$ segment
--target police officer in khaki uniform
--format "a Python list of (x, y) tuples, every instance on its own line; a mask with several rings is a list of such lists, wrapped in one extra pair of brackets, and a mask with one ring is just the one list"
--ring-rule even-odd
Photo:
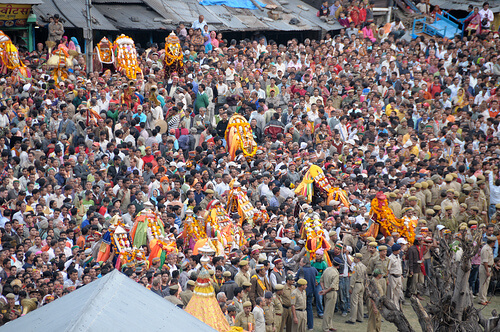
[(425, 201), (426, 205), (422, 208), (424, 209), (429, 208), (427, 207), (431, 206), (432, 194), (430, 190), (429, 189), (429, 181), (431, 181), (432, 180), (428, 180), (421, 183), (422, 187), (422, 192), (425, 198)]
[[(370, 332), (381, 332), (381, 315), (376, 306), (375, 302), (370, 298), (368, 300), (368, 307), (369, 315), (367, 331)], [(380, 280), (384, 280), (382, 277), (381, 271), (376, 268), (373, 272), (372, 280), (375, 284), (381, 297), (383, 294), (383, 289), (381, 288), (381, 284)]]
[(409, 206), (414, 209), (415, 214), (419, 219), (423, 216), (421, 207), (419, 204), (420, 201), (419, 200), (416, 196), (411, 196), (408, 198)]
[(441, 224), (445, 226), (446, 228), (451, 230), (452, 232), (456, 232), (458, 228), (458, 224), (454, 215), (453, 214), (453, 209), (452, 205), (448, 205), (444, 207), (445, 214), (441, 219)]
[(195, 282), (192, 280), (188, 280), (186, 290), (183, 291), (179, 294), (182, 301), (184, 307), (186, 307), (188, 304), (193, 295), (193, 291), (195, 286)]
[(428, 222), (427, 221), (427, 226), (431, 232), (435, 232), (434, 231), (439, 222), (439, 220), (438, 218), (433, 215), (435, 215), (435, 211), (434, 210), (429, 208), (430, 209), (426, 209), (425, 214), (426, 214), (425, 218)]
[(491, 219), (491, 223), (495, 224), (497, 223), (497, 219), (499, 215), (500, 217), (500, 203), (499, 203), (495, 205), (496, 212), (492, 215)]
[(291, 311), (291, 305), (292, 307), (291, 301), (292, 293), (295, 289), (294, 283), (294, 279), (293, 275), (288, 275), (286, 279), (286, 283), (284, 287), (283, 292), (280, 296), (283, 308), (282, 322), (281, 326), (282, 330), (286, 325), (286, 332), (292, 332), (293, 317)]
[(6, 297), (7, 303), (2, 306), (1, 305), (0, 313), (4, 316), (4, 320), (7, 320), (9, 316), (9, 313), (13, 310), (17, 311), (19, 316), (21, 313), (21, 306), (15, 304), (16, 300), (16, 297), (14, 293), (9, 293), (4, 297)]
[(442, 182), (442, 180), (440, 176), (438, 175), (433, 175), (431, 178), (432, 182), (433, 180), (433, 184), (430, 188), (432, 195), (431, 205), (436, 205), (437, 200), (439, 199), (441, 190), (440, 186)]
[(264, 311), (265, 325), (266, 332), (271, 332), (275, 331), (275, 314), (273, 302), (273, 296), (272, 292), (268, 291), (266, 291), (264, 297), (264, 306), (262, 307)]
[(401, 212), (402, 210), (401, 204), (397, 201), (397, 195), (393, 192), (392, 192), (388, 194), (389, 204), (388, 203), (389, 208), (391, 208), (396, 218), (401, 218), (402, 214)]
[(452, 183), (451, 181), (450, 185), (455, 191), (460, 192), (461, 190), (461, 185), (460, 183), (456, 181), (458, 177), (459, 176), (455, 173), (451, 173), (451, 174), (453, 178)]
[(307, 302), (306, 295), (307, 281), (302, 278), (297, 281), (297, 288), (292, 291), (291, 300), (291, 311), (293, 319), (292, 332), (305, 332), (307, 327), (307, 314), (306, 310)]
[(451, 205), (453, 210), (453, 214), (454, 216), (458, 214), (459, 212), (459, 206), (458, 202), (455, 198), (456, 195), (454, 190), (452, 189), (448, 189), (446, 193), (446, 197), (441, 203), (441, 207), (444, 209), (446, 206)]
[(177, 295), (179, 288), (179, 286), (177, 285), (171, 285), (173, 286), (169, 286), (169, 291), (170, 295), (163, 298), (182, 309), (183, 307), (183, 303), (178, 297), (177, 299)]
[(358, 253), (354, 255), (354, 261), (355, 265), (353, 273), (351, 277), (350, 284), (350, 288), (349, 292), (351, 295), (351, 316), (350, 320), (345, 323), (354, 324), (357, 322), (362, 322), (364, 314), (363, 309), (363, 296), (365, 288), (365, 283), (367, 279), (367, 269), (365, 265), (361, 262), (362, 255)]
[(481, 263), (479, 270), (479, 284), (480, 286), (478, 295), (479, 304), (486, 305), (490, 302), (487, 299), (487, 294), (491, 277), (492, 271), (492, 267), (494, 263), (493, 247), (494, 247), (497, 240), (496, 236), (491, 236), (486, 238), (486, 244), (482, 248), (480, 253)]
[(423, 188), (422, 183), (415, 183), (414, 187), (417, 189), (414, 195), (418, 198), (420, 207), (421, 207), (422, 212), (426, 207), (427, 206), (426, 199), (425, 195), (422, 190)]
[(243, 260), (239, 262), (240, 271), (236, 274), (234, 279), (236, 283), (238, 286), (243, 287), (242, 286), (244, 282), (250, 282), (249, 266), (247, 260)]
[(466, 199), (465, 202), (470, 210), (473, 207), (477, 207), (479, 212), (479, 213), (483, 218), (487, 216), (487, 214), (488, 208), (486, 199), (482, 198), (480, 195), (480, 188), (478, 187), (474, 187), (471, 192), (471, 196)]
[(278, 284), (277, 284), (275, 288), (275, 294), (272, 299), (272, 306), (273, 304), (275, 318), (274, 323), (275, 331), (277, 332), (281, 332), (282, 330), (282, 318), (284, 309), (283, 306), (281, 298), (281, 295), (282, 297), (285, 286), (286, 285)]
[(235, 318), (235, 322), (234, 326), (240, 327), (248, 331), (254, 331), (255, 325), (255, 320), (253, 315), (251, 311), (252, 311), (252, 305), (250, 301), (246, 301), (243, 305), (243, 311), (237, 314)]
[[(339, 279), (340, 275), (338, 269), (342, 261), (339, 257), (335, 257), (332, 262), (332, 266), (325, 269), (321, 277), (320, 282), (323, 291), (320, 291), (320, 295), (323, 295), (325, 300), (324, 314), (322, 324), (322, 328), (324, 332), (332, 331), (334, 329), (333, 324), (333, 320), (335, 307), (337, 300), (338, 291), (339, 287)], [(362, 256), (359, 252), (356, 255)]]
[(456, 217), (456, 219), (459, 224), (463, 222), (467, 222), (470, 218), (469, 214), (467, 212), (467, 204), (465, 203), (461, 203), (459, 206), (459, 213)]
[(250, 299), (249, 292), (250, 294), (251, 286), (252, 286), (250, 282), (248, 281), (244, 281), (242, 285), (243, 289), (242, 298), (243, 302), (249, 301)]
[[(370, 238), (374, 240), (370, 242), (369, 241), (367, 248), (367, 252), (365, 253), (360, 251), (360, 254), (361, 252), (363, 256), (362, 261), (365, 266), (367, 266), (372, 258), (376, 256), (377, 255), (377, 251), (376, 249), (378, 245), (374, 238)], [(370, 272), (367, 273), (370, 274)]]
[(453, 180), (453, 176), (451, 174), (447, 174), (444, 179), (445, 183), (441, 188), (441, 190), (449, 191), (447, 190), (451, 189), (453, 190), (455, 189), (453, 185), (451, 185), (451, 183)]
[(389, 261), (387, 257), (387, 247), (384, 245), (379, 246), (379, 255), (373, 257), (370, 261), (367, 268), (367, 272), (369, 275), (372, 274), (375, 269), (379, 269), (382, 274), (382, 280), (381, 284), (383, 291), (382, 295), (386, 295), (387, 285), (388, 265)]
[(467, 182), (462, 188), (462, 190), (458, 199), (459, 203), (466, 203), (466, 199), (469, 198), (470, 193), (471, 193), (472, 188)]

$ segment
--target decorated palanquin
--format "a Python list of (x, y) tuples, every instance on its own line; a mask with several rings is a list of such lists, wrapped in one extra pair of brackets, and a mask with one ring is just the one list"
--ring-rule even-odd
[(115, 40), (114, 44), (116, 54), (115, 57), (116, 67), (118, 71), (122, 72), (126, 75), (128, 79), (133, 80), (137, 78), (137, 73), (142, 75), (142, 71), (138, 64), (137, 57), (137, 53), (134, 41), (129, 37), (122, 34)]
[(226, 210), (229, 214), (236, 213), (240, 214), (241, 222), (245, 220), (249, 222), (253, 222), (254, 216), (257, 211), (253, 206), (249, 200), (246, 192), (242, 190), (241, 186), (239, 182), (235, 181), (232, 186), (234, 188), (229, 191)]
[(132, 241), (133, 246), (139, 248), (143, 245), (146, 245), (154, 239), (158, 239), (162, 236), (164, 236), (164, 230), (163, 223), (159, 216), (150, 208), (147, 207), (151, 205), (151, 203), (147, 202), (144, 205), (145, 209), (138, 213), (135, 219), (133, 227), (130, 233), (130, 237)]
[(301, 230), (301, 238), (306, 241), (305, 247), (311, 259), (315, 257), (317, 251), (321, 250), (325, 251), (330, 249), (330, 245), (324, 235), (322, 224), (319, 214), (313, 212), (312, 207), (306, 206), (306, 214), (304, 215), (303, 222)]
[(151, 267), (153, 262), (152, 262), (154, 258), (160, 258), (160, 264), (159, 268), (162, 268), (165, 262), (167, 256), (172, 253), (178, 253), (177, 245), (176, 244), (176, 240), (173, 234), (169, 234), (166, 238), (162, 234), (157, 238), (152, 239), (149, 243), (150, 253), (148, 261)]
[(70, 50), (65, 46), (61, 43), (56, 49), (52, 49), (57, 45), (52, 41), (47, 41), (46, 43), (48, 47), (48, 53), (50, 56), (46, 63), (47, 66), (52, 69), (52, 76), (56, 83), (64, 81), (68, 78), (69, 70), (73, 68), (73, 58), (79, 54), (74, 50)]
[(192, 253), (196, 254), (199, 248), (203, 246), (208, 242), (214, 249), (217, 253), (217, 255), (223, 255), (230, 252), (231, 249), (238, 248), (246, 242), (242, 228), (237, 224), (232, 221), (221, 202), (217, 200), (214, 200), (208, 204), (204, 225), (198, 219), (198, 225), (203, 225), (203, 230), (199, 229), (199, 233), (193, 237), (201, 237), (205, 235), (205, 239), (197, 240)]
[(96, 45), (94, 53), (94, 69), (99, 72), (102, 72), (108, 69), (114, 72), (115, 66), (115, 57), (113, 48), (113, 44), (105, 37), (103, 37), (100, 42)]
[(182, 74), (184, 70), (184, 58), (182, 50), (179, 39), (173, 31), (169, 36), (165, 38), (165, 55), (164, 59), (165, 65), (164, 71), (166, 80), (170, 77), (172, 73)]
[(110, 219), (110, 225), (107, 230), (103, 235), (101, 245), (97, 257), (97, 262), (105, 262), (111, 259), (118, 270), (120, 268), (124, 261), (122, 256), (127, 252), (131, 252), (133, 248), (128, 235), (129, 230), (120, 217), (117, 215)]
[(372, 201), (371, 204), (370, 216), (373, 221), (369, 228), (365, 234), (367, 236), (376, 236), (379, 232), (385, 236), (390, 236), (393, 232), (397, 232), (402, 237), (406, 238), (408, 242), (413, 243), (415, 236), (414, 230), (416, 226), (411, 220), (400, 219), (396, 218), (392, 210), (388, 205), (387, 198), (383, 192), (378, 192)]
[(8, 36), (4, 32), (0, 30), (0, 47), (1, 73), (4, 75), (11, 71), (19, 71), (23, 75), (27, 77), (31, 77), (29, 70), (24, 63), (20, 60), (19, 53), (16, 47)]
[(338, 208), (347, 207), (350, 205), (347, 194), (344, 190), (337, 187), (332, 187), (321, 168), (315, 165), (311, 165), (309, 169), (304, 176), (302, 181), (295, 190), (295, 194), (304, 196), (309, 204), (312, 202), (314, 196), (319, 197), (323, 196), (329, 204), (332, 200), (340, 203), (336, 205)]
[(199, 220), (193, 215), (193, 211), (191, 209), (187, 209), (185, 214), (186, 214), (184, 222), (184, 229), (181, 235), (184, 239), (186, 244), (191, 248), (193, 248), (198, 240), (207, 238), (207, 235), (205, 227), (205, 223)]
[(129, 248), (119, 254), (119, 260), (114, 267), (119, 268), (118, 263), (122, 267), (142, 266), (148, 269), (150, 265), (146, 258), (146, 254), (144, 248), (132, 247), (134, 248)]
[(236, 159), (235, 158), (235, 154), (237, 150), (242, 150), (244, 155), (248, 159), (254, 157), (257, 151), (257, 144), (254, 139), (251, 127), (247, 120), (241, 115), (235, 114), (229, 120), (225, 134), (225, 139), (227, 143), (228, 147), (228, 151), (232, 160)]
[(260, 211), (259, 209), (255, 209), (254, 211), (253, 222), (254, 225), (262, 225), (266, 223), (270, 220), (270, 218), (265, 206), (263, 205), (262, 205)]

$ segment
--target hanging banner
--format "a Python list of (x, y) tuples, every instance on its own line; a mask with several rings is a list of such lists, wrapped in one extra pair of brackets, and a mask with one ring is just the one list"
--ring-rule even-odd
[(23, 27), (27, 25), (27, 19), (31, 11), (32, 4), (0, 4), (0, 27)]

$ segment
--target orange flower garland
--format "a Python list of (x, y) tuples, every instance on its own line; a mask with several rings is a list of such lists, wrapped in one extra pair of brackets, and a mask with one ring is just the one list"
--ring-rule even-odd
[(391, 208), (387, 204), (387, 200), (380, 202), (376, 196), (371, 203), (371, 208), (370, 213), (386, 234), (386, 235), (390, 235), (392, 232), (396, 232), (400, 234), (400, 236), (406, 238), (412, 244), (415, 236), (414, 232), (411, 231), (410, 226), (405, 225), (405, 221), (402, 219), (397, 219), (394, 214)]

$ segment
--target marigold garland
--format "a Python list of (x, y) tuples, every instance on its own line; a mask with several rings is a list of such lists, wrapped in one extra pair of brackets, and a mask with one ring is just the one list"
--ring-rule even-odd
[(380, 202), (376, 196), (371, 202), (371, 207), (370, 214), (375, 221), (379, 224), (386, 234), (390, 235), (391, 233), (396, 232), (402, 237), (406, 238), (410, 243), (414, 243), (413, 242), (415, 235), (410, 226), (405, 224), (405, 220), (396, 218), (391, 208), (387, 204), (386, 200)]

